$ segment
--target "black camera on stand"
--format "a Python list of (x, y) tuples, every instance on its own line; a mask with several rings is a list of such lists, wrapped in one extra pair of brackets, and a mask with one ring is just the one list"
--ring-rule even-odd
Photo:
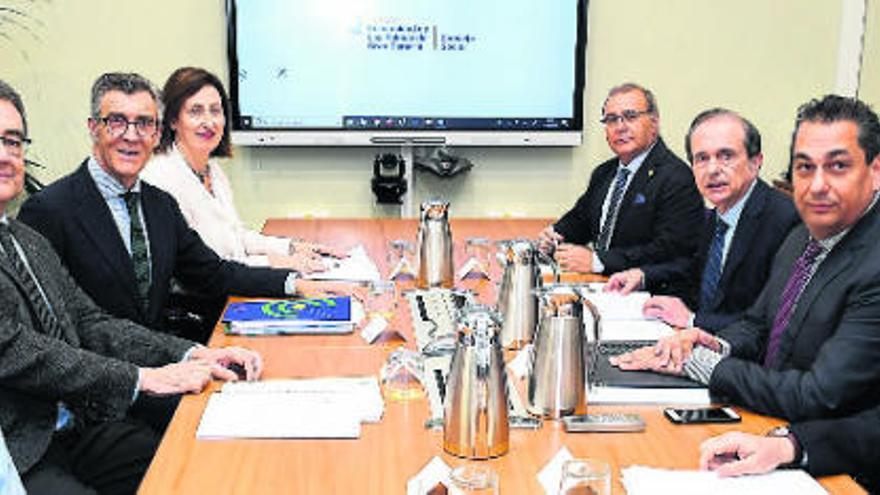
[(373, 166), (373, 177), (371, 181), (372, 190), (377, 198), (377, 202), (381, 204), (402, 204), (402, 197), (407, 191), (407, 184), (405, 174), (405, 161), (401, 155), (390, 153), (376, 155)]

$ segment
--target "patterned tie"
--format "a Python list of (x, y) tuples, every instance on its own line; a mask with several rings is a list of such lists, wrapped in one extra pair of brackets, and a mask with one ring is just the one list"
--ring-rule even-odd
[(148, 307), (150, 282), (150, 266), (148, 256), (146, 240), (142, 224), (138, 212), (139, 193), (130, 191), (122, 195), (128, 211), (130, 222), (130, 229), (131, 253), (135, 276), (137, 284), (138, 299), (142, 309), (146, 312)]
[(628, 169), (621, 167), (618, 171), (615, 182), (605, 220), (600, 230), (597, 244), (598, 250), (607, 250), (610, 244), (611, 232), (614, 226), (628, 176), (630, 172)]
[(764, 362), (764, 366), (768, 368), (774, 364), (779, 348), (782, 336), (788, 324), (797, 302), (805, 287), (817, 258), (823, 249), (817, 241), (811, 239), (801, 256), (795, 261), (794, 268), (783, 291), (780, 304), (775, 317), (768, 343)]
[(714, 300), (722, 272), (722, 266), (724, 242), (725, 234), (729, 227), (720, 217), (716, 216), (714, 236), (710, 247), (702, 275), (700, 292), (699, 307), (700, 311), (709, 311)]
[(8, 225), (0, 222), (0, 242), (6, 254), (6, 258), (12, 268), (20, 284), (24, 290), (31, 304), (33, 310), (45, 334), (59, 339), (62, 335), (60, 323), (52, 311), (48, 302), (44, 297), (36, 281), (19, 255), (14, 246), (10, 229)]

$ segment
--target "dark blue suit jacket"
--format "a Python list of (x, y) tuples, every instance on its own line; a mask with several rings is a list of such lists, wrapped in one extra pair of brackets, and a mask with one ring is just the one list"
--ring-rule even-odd
[(240, 295), (245, 296), (283, 296), (287, 271), (264, 268), (252, 268), (219, 258), (187, 224), (172, 195), (141, 181), (141, 203), (148, 234), (152, 269), (152, 281), (147, 312), (143, 312), (137, 301), (134, 268), (111, 213), (92, 178), (84, 161), (77, 171), (57, 181), (24, 203), (17, 218), (31, 226), (49, 240), (73, 277), (95, 302), (113, 315), (131, 320), (160, 331), (173, 277), (187, 289), (210, 296)]
[[(697, 248), (697, 232), (701, 231), (703, 219), (703, 203), (689, 167), (666, 147), (659, 138), (631, 181), (622, 200), (609, 249), (596, 252), (605, 268), (603, 273), (610, 274), (630, 268), (669, 261), (681, 257), (693, 257)], [(573, 208), (557, 221), (554, 227), (569, 243), (586, 244), (597, 240), (601, 226), (602, 205), (616, 175), (619, 161), (616, 157), (599, 165), (591, 176), (587, 190), (578, 200)], [(683, 291), (690, 291), (689, 286), (658, 291), (678, 295)], [(680, 283), (690, 283), (679, 279)]]
[[(745, 311), (757, 298), (769, 277), (773, 259), (779, 247), (791, 229), (801, 221), (791, 199), (758, 179), (744, 207), (732, 239), (715, 298), (709, 307), (698, 307), (695, 312), (695, 325), (714, 333), (740, 318)], [(699, 299), (700, 281), (714, 233), (716, 214), (712, 209), (707, 215), (699, 236), (700, 244), (696, 257), (680, 258), (670, 263), (643, 267), (648, 290), (653, 290), (658, 283), (686, 277), (696, 282), (688, 285), (694, 289), (685, 301), (693, 308)]]

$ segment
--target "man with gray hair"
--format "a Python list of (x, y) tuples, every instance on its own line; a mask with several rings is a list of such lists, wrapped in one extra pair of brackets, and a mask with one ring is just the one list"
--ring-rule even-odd
[(165, 313), (173, 278), (187, 290), (212, 298), (233, 294), (245, 296), (283, 296), (301, 292), (315, 293), (318, 284), (298, 279), (296, 272), (266, 268), (254, 268), (219, 258), (187, 224), (172, 196), (140, 180), (139, 176), (159, 139), (159, 101), (153, 85), (139, 74), (109, 73), (99, 77), (93, 85), (88, 127), (93, 143), (92, 153), (74, 173), (57, 181), (29, 199), (22, 207), (19, 218), (45, 236), (52, 244), (79, 285), (102, 307), (112, 314), (163, 331)]
[(685, 140), (685, 149), (700, 193), (714, 208), (706, 212), (703, 228), (697, 235), (700, 241), (698, 252), (694, 258), (682, 258), (670, 262), (634, 268), (612, 275), (605, 289), (625, 293), (637, 288), (655, 286), (665, 281), (692, 278), (697, 282), (690, 307), (683, 299), (671, 296), (655, 296), (646, 301), (644, 315), (658, 318), (671, 325), (682, 328), (696, 326), (714, 333), (741, 317), (744, 311), (754, 302), (769, 276), (773, 257), (787, 234), (800, 221), (790, 198), (767, 185), (758, 176), (763, 161), (760, 134), (753, 124), (735, 112), (718, 107), (698, 113), (691, 124)]
[[(599, 165), (592, 174), (586, 191), (571, 210), (539, 234), (539, 246), (546, 252), (555, 251), (555, 257), (564, 271), (611, 274), (634, 267), (692, 257), (697, 247), (695, 233), (702, 225), (702, 201), (688, 167), (666, 147), (659, 135), (659, 111), (652, 92), (638, 84), (626, 83), (611, 89), (604, 103), (600, 122), (604, 125), (606, 140), (615, 157)], [(678, 287), (653, 287), (656, 292), (684, 295), (690, 292), (687, 280), (682, 280)]]
[(49, 242), (29, 227), (7, 216), (6, 207), (22, 193), (24, 178), (24, 158), (29, 142), (24, 107), (17, 92), (0, 80), (0, 424), (10, 454), (29, 494), (134, 493), (160, 440), (157, 432), (129, 415), (132, 404), (143, 395), (164, 397), (199, 392), (213, 379), (236, 380), (238, 376), (225, 367), (233, 363), (242, 367), (246, 379), (259, 378), (262, 366), (259, 354), (240, 348), (207, 349), (189, 341), (157, 333), (132, 322), (112, 317), (98, 307), (73, 281)]

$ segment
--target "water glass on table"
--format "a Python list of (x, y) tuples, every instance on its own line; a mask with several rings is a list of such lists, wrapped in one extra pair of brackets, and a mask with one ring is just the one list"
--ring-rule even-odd
[(609, 464), (604, 461), (593, 459), (572, 459), (563, 463), (559, 491), (559, 495), (611, 495), (611, 473)]
[(489, 466), (481, 464), (471, 463), (454, 468), (450, 474), (450, 480), (449, 495), (499, 495), (498, 480), (498, 476)]

